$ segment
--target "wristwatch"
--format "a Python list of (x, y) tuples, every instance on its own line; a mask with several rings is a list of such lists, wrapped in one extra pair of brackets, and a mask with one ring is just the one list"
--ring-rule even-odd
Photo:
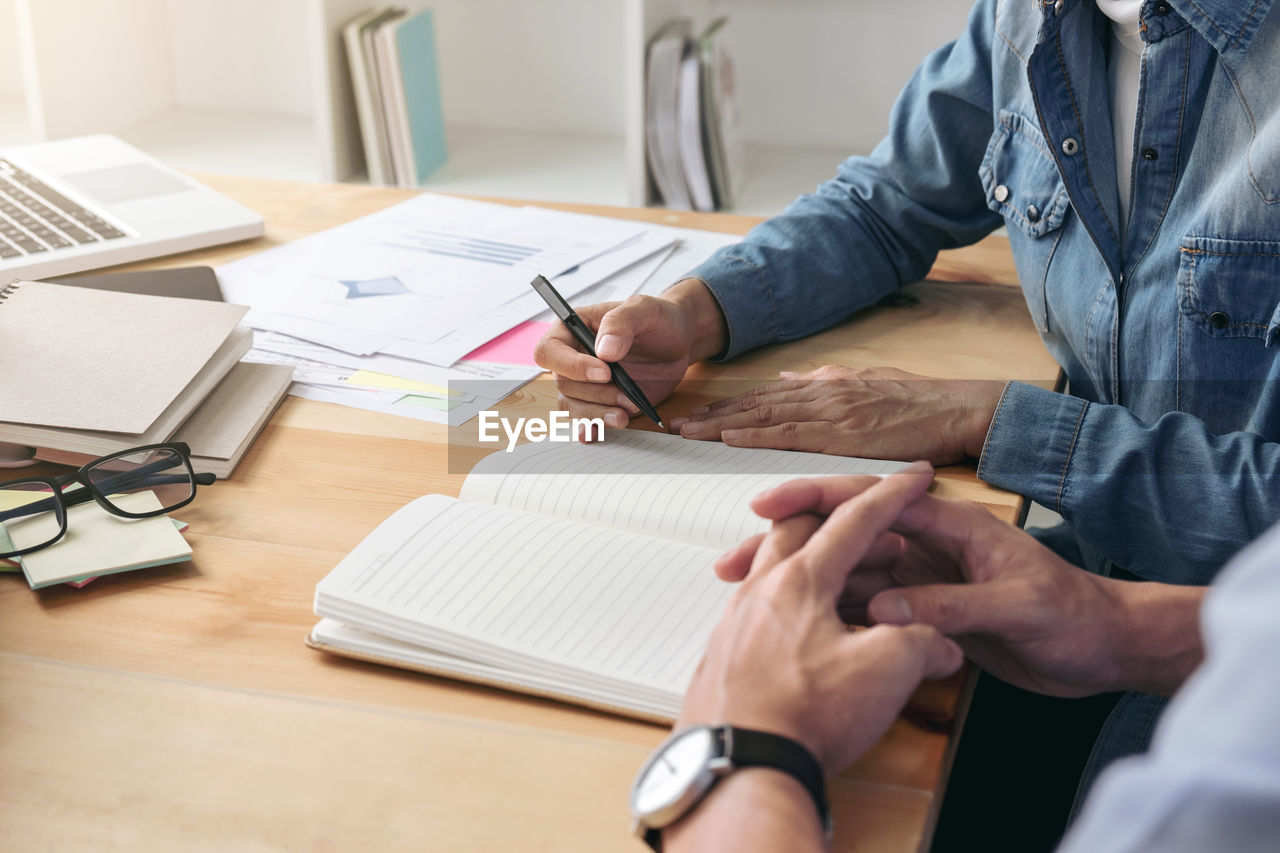
[(799, 781), (812, 796), (825, 834), (830, 837), (831, 825), (821, 765), (807, 748), (793, 739), (772, 733), (726, 725), (697, 725), (676, 731), (660, 744), (636, 776), (630, 794), (633, 832), (657, 852), (661, 850), (661, 829), (681, 819), (703, 799), (719, 779), (737, 768), (763, 766), (787, 772)]

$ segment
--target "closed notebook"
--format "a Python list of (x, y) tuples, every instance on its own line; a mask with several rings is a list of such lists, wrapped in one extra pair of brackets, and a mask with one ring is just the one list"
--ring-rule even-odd
[(0, 290), (0, 376), (4, 377), (0, 400), (0, 422), (135, 434), (145, 432), (196, 377), (227, 340), (248, 308), (216, 302), (117, 292), (37, 282), (18, 282)]
[(324, 619), (312, 629), (308, 644), (335, 653), (561, 699), (646, 719), (669, 721), (678, 713), (681, 697), (733, 587), (717, 580), (710, 566), (722, 551), (768, 526), (747, 507), (752, 495), (795, 476), (893, 472), (900, 463), (731, 447), (629, 429), (598, 445), (534, 443), (485, 458), (466, 480), (460, 500), (434, 494), (409, 503), (377, 528), (316, 587), (315, 610)]
[[(197, 473), (211, 473), (222, 479), (230, 477), (260, 431), (284, 397), (292, 380), (293, 366), (239, 361), (204, 400), (171, 438), (189, 444), (192, 466)], [(65, 465), (80, 466), (96, 458), (96, 454), (78, 453), (50, 448), (39, 448), (35, 454), (38, 459)]]
[(18, 282), (0, 292), (0, 441), (100, 455), (142, 444), (167, 440), (253, 344), (251, 330), (236, 325), (248, 308), (212, 301), (117, 292), (45, 283)]

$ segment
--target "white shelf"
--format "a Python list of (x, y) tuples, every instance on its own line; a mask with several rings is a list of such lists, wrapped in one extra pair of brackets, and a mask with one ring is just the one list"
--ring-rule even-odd
[[(433, 9), (449, 158), (423, 185), (428, 189), (502, 197), (605, 204), (644, 204), (649, 191), (644, 152), (645, 45), (665, 20), (689, 16), (697, 30), (719, 14), (729, 15), (723, 43), (734, 60), (747, 158), (743, 192), (734, 212), (769, 216), (831, 176), (845, 155), (868, 150), (885, 130), (890, 101), (921, 56), (960, 31), (972, 0), (806, 0), (787, 4), (769, 0), (401, 0), (399, 6)], [(226, 0), (215, 4), (175, 0), (57, 0), (0, 0), (0, 146), (86, 133), (113, 132), (179, 169), (301, 180), (363, 180), (363, 159), (341, 31), (345, 23), (382, 0)]]
[(166, 111), (129, 129), (118, 131), (117, 135), (176, 169), (193, 172), (207, 172), (310, 181), (320, 180), (323, 174), (317, 145), (314, 121), (306, 117), (178, 108)]
[(423, 189), (522, 199), (597, 204), (623, 205), (627, 203), (622, 137), (560, 133), (539, 133), (471, 128), (449, 127), (447, 137), (449, 152), (445, 164), (426, 179)]
[(851, 152), (844, 148), (770, 145), (748, 145), (747, 152), (744, 185), (740, 198), (731, 212), (746, 215), (771, 216), (779, 213), (798, 196), (815, 190), (818, 185), (835, 175), (837, 167)]

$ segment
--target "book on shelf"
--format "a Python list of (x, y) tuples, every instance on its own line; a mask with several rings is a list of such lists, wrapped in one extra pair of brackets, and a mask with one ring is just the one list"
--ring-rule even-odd
[(716, 210), (732, 209), (740, 195), (745, 175), (745, 142), (741, 131), (736, 78), (733, 62), (723, 43), (720, 34), (728, 19), (721, 16), (709, 24), (699, 37), (697, 47), (701, 77), (702, 124), (705, 154), (709, 167)]
[(372, 183), (417, 187), (445, 161), (447, 152), (436, 50), (434, 19), (430, 9), (411, 14), (397, 7), (382, 7), (370, 10), (348, 23), (343, 32), (369, 175)]
[(0, 372), (5, 378), (0, 407), (0, 441), (97, 455), (169, 439), (250, 348), (253, 332), (238, 323), (248, 309), (220, 302), (130, 293), (36, 282), (15, 282), (0, 290)]
[(395, 180), (381, 87), (374, 49), (374, 35), (380, 26), (405, 14), (405, 10), (393, 7), (383, 7), (368, 10), (342, 28), (369, 180), (374, 185), (395, 185)]
[(485, 457), (467, 477), (459, 499), (431, 494), (404, 506), (375, 529), (316, 587), (315, 610), (321, 620), (309, 634), (307, 645), (336, 654), (595, 707), (628, 716), (666, 722), (677, 716), (684, 691), (734, 586), (717, 580), (711, 567), (719, 553), (769, 526), (747, 507), (751, 496), (793, 477), (853, 473), (888, 474), (903, 464), (774, 450), (751, 450), (627, 429), (593, 445), (533, 443)]
[(647, 163), (660, 200), (670, 208), (705, 211), (730, 209), (739, 195), (744, 173), (744, 146), (739, 127), (736, 87), (732, 63), (725, 49), (721, 33), (728, 19), (721, 17), (714, 20), (694, 40), (689, 20), (677, 19), (666, 23), (650, 41), (647, 51), (645, 114)]

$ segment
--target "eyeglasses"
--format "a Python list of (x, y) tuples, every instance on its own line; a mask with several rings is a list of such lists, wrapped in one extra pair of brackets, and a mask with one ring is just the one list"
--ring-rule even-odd
[(54, 544), (67, 533), (68, 508), (93, 500), (106, 512), (125, 518), (138, 519), (162, 515), (187, 505), (195, 498), (196, 485), (212, 485), (216, 479), (214, 473), (195, 474), (191, 464), (189, 446), (181, 441), (137, 447), (99, 458), (70, 473), (57, 478), (31, 477), (0, 482), (0, 527), (9, 534), (10, 544), (0, 539), (0, 548), (11, 547), (10, 551), (0, 551), (0, 559), (28, 554)]

